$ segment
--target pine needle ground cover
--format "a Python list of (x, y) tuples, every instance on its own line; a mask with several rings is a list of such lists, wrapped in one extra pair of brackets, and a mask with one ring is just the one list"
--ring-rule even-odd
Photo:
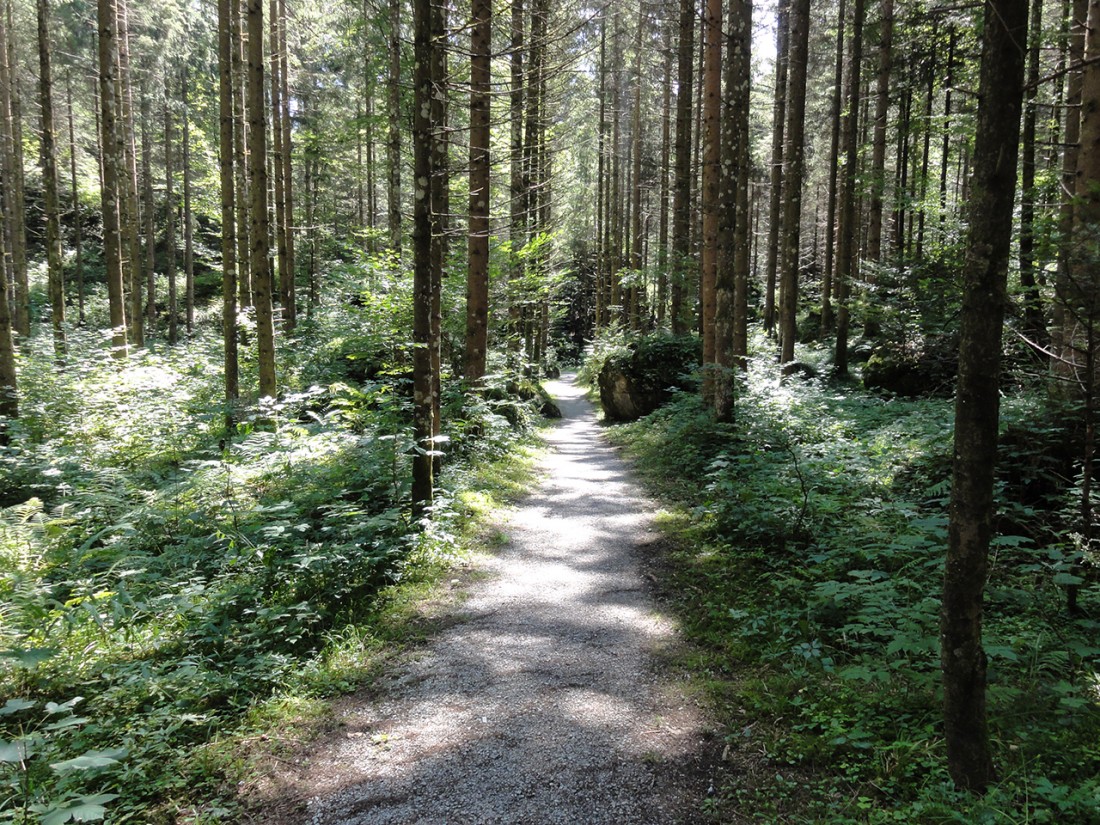
[(1097, 595), (1085, 583), (1077, 616), (1066, 611), (1067, 588), (1087, 581), (1075, 516), (1080, 492), (1069, 461), (1057, 455), (1072, 434), (1072, 418), (1042, 395), (1023, 392), (1006, 400), (998, 485), (999, 515), (986, 603), (985, 647), (990, 667), (990, 705), (1001, 781), (982, 799), (954, 791), (947, 773), (941, 728), (938, 615), (947, 526), (952, 410), (949, 400), (899, 400), (814, 380), (781, 380), (773, 364), (755, 360), (738, 388), (736, 424), (717, 425), (696, 394), (681, 394), (675, 402), (639, 422), (609, 428), (670, 507), (663, 517), (671, 541), (667, 587), (696, 649), (688, 665), (724, 720), (729, 778), (712, 801), (715, 810), (734, 821), (860, 823), (1100, 822), (1100, 694), (1098, 690)]
[[(234, 821), (239, 815), (232, 797), (249, 768), (240, 743), (252, 731), (274, 739), (303, 720), (323, 714), (324, 698), (369, 682), (384, 655), (428, 631), (415, 606), (439, 577), (470, 550), (478, 516), (525, 485), (524, 445), (539, 408), (506, 392), (470, 394), (456, 382), (445, 383), (446, 460), (430, 522), (413, 523), (408, 504), (408, 467), (412, 451), (403, 309), (409, 302), (396, 284), (363, 299), (334, 301), (317, 310), (280, 354), (281, 382), (290, 389), (276, 404), (243, 407), (229, 431), (221, 399), (220, 339), (214, 319), (201, 319), (194, 337), (175, 348), (153, 347), (119, 366), (96, 333), (72, 334), (67, 366), (56, 368), (47, 336), (35, 337), (22, 352), (23, 414), (0, 462), (0, 822), (117, 822)], [(500, 373), (487, 384), (508, 383)]]

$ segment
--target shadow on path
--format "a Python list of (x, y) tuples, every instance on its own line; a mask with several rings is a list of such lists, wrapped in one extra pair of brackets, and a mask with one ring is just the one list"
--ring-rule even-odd
[(457, 610), (462, 618), (402, 665), (382, 687), (382, 701), (347, 707), (337, 732), (313, 744), (296, 764), (280, 764), (263, 783), (264, 822), (366, 825), (509, 823), (592, 825), (699, 822), (708, 785), (705, 724), (698, 709), (654, 669), (654, 655), (678, 643), (672, 622), (657, 613), (641, 572), (640, 547), (654, 540), (649, 519), (654, 507), (630, 481), (626, 466), (600, 436), (594, 410), (570, 376), (546, 385), (562, 407), (563, 419), (549, 434), (543, 481), (503, 525), (510, 542), (485, 564), (492, 575), (469, 585), (467, 599)]

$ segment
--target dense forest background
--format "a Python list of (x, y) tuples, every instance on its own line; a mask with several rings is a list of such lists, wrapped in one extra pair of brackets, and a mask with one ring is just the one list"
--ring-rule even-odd
[(848, 0), (604, 3), (255, 0), (98, 0), (5, 0), (0, 20), (0, 695), (0, 821), (233, 821), (242, 817), (259, 737), (308, 721), (323, 698), (370, 680), (379, 652), (422, 633), (408, 606), (456, 558), (498, 496), (518, 492), (525, 433), (555, 408), (537, 380), (572, 365), (601, 392), (608, 420), (645, 418), (610, 429), (669, 503), (669, 593), (699, 651), (690, 664), (725, 727), (732, 778), (707, 805), (782, 821), (1099, 821), (1094, 456), (1100, 282), (1100, 2), (997, 0), (983, 4)]

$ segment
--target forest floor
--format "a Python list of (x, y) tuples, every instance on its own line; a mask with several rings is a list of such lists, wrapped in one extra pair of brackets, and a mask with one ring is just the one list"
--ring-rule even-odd
[(548, 433), (540, 486), (499, 524), (507, 540), (461, 579), (452, 580), (453, 595), (443, 607), (442, 629), (429, 643), (400, 657), (381, 684), (336, 703), (329, 732), (274, 759), (249, 794), (262, 823), (377, 824), (389, 823), (704, 823), (707, 794), (713, 792), (721, 740), (674, 661), (682, 643), (674, 623), (654, 599), (661, 539), (651, 520), (656, 508), (632, 481), (628, 467), (604, 438), (584, 391), (569, 376), (546, 386), (562, 407), (563, 420)]

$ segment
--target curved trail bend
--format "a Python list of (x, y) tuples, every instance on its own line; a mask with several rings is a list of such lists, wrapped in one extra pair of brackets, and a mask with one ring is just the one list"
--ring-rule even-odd
[(282, 765), (268, 779), (265, 797), (283, 814), (265, 820), (323, 825), (486, 825), (492, 824), (653, 825), (704, 821), (699, 809), (708, 789), (705, 721), (696, 706), (657, 672), (656, 656), (677, 643), (674, 627), (656, 611), (641, 568), (646, 545), (658, 540), (648, 521), (654, 508), (631, 482), (626, 466), (601, 437), (593, 408), (569, 377), (546, 386), (561, 404), (564, 420), (549, 433), (542, 484), (502, 524), (509, 543), (484, 565), (489, 575), (468, 584), (468, 599), (453, 608), (461, 618), (393, 672), (378, 703), (346, 706), (337, 732), (313, 745), (297, 765)]

